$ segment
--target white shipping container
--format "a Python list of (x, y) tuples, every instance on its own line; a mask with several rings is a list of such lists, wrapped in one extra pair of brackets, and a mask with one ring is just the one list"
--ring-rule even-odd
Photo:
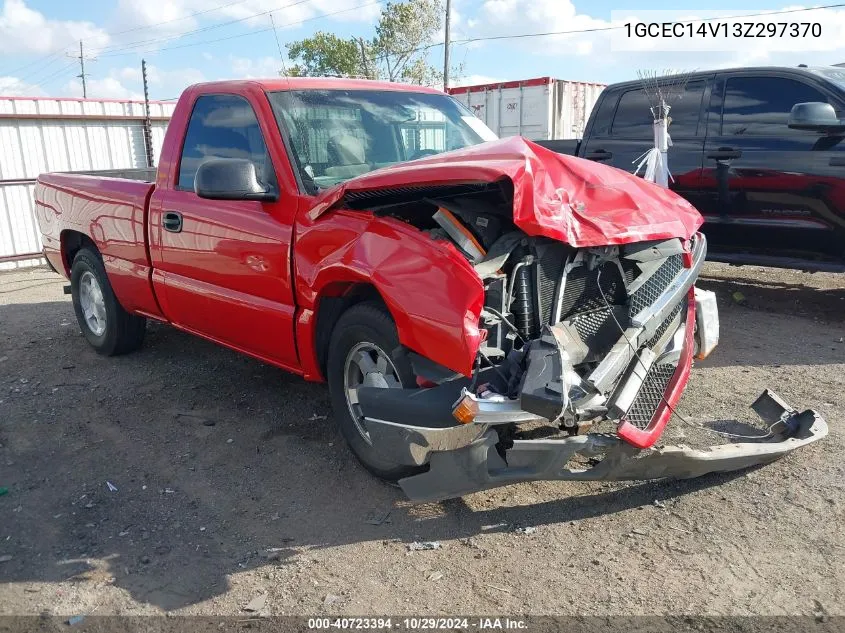
[(597, 83), (575, 82), (544, 77), (524, 80), (450, 88), (448, 92), (465, 105), (492, 130), (500, 137), (520, 135), (531, 140), (572, 139), (581, 138), (592, 109), (605, 85)]

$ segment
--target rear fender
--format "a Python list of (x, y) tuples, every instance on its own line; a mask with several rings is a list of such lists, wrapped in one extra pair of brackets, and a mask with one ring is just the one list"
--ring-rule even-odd
[(484, 296), (482, 281), (467, 261), (449, 242), (435, 240), (418, 230), (392, 218), (378, 218), (367, 212), (339, 211), (315, 221), (306, 218), (297, 228), (295, 255), (297, 300), (301, 310), (298, 325), (301, 355), (311, 355), (302, 365), (319, 368), (314, 345), (301, 344), (314, 338), (315, 315), (322, 297), (336, 295), (340, 288), (352, 282), (372, 285), (382, 298), (396, 325), (400, 342), (406, 347), (451, 370), (464, 375), (471, 375), (482, 334), (478, 327)]
[[(76, 174), (48, 173), (39, 177), (35, 193), (36, 212), (46, 251), (54, 264), (60, 264), (69, 277), (73, 256), (80, 247), (92, 244), (100, 254), (115, 296), (125, 310), (162, 319), (149, 279), (151, 268), (147, 254), (145, 212), (153, 187), (151, 183), (107, 177), (94, 177)], [(61, 261), (55, 252), (61, 252)]]

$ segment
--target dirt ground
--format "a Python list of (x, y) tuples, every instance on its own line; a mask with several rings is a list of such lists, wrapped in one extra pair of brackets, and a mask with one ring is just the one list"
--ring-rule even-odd
[[(151, 324), (143, 350), (120, 358), (97, 357), (80, 335), (62, 279), (43, 268), (0, 275), (0, 487), (9, 489), (0, 498), (0, 614), (240, 614), (252, 599), (264, 614), (708, 614), (845, 614), (845, 276), (708, 265), (701, 285), (719, 293), (723, 341), (711, 358), (696, 365), (679, 411), (693, 421), (755, 419), (747, 406), (768, 386), (799, 408), (816, 407), (830, 423), (830, 437), (776, 463), (750, 471), (680, 482), (519, 484), (439, 504), (413, 505), (398, 490), (374, 480), (356, 463), (333, 426), (326, 389), (165, 326)], [(413, 541), (438, 541), (439, 550), (408, 551)], [(687, 433), (683, 423), (671, 422), (674, 437)]]

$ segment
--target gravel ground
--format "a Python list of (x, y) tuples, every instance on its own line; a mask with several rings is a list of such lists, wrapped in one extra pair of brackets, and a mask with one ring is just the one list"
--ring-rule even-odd
[[(701, 284), (720, 296), (722, 343), (710, 359), (697, 364), (679, 411), (693, 422), (710, 420), (754, 422), (748, 406), (765, 386), (773, 388), (799, 408), (816, 407), (831, 425), (830, 437), (771, 465), (745, 472), (680, 482), (520, 484), (437, 504), (410, 504), (399, 490), (374, 480), (357, 465), (334, 428), (326, 389), (165, 326), (150, 324), (144, 349), (120, 358), (99, 358), (81, 337), (61, 278), (43, 269), (0, 274), (0, 486), (9, 489), (0, 499), (0, 614), (241, 614), (251, 600), (265, 614), (438, 614), (477, 613), (540, 614), (845, 614), (844, 444), (845, 390), (845, 276), (708, 265)], [(439, 541), (439, 550), (408, 551), (413, 541)], [(672, 437), (701, 433), (673, 420)]]

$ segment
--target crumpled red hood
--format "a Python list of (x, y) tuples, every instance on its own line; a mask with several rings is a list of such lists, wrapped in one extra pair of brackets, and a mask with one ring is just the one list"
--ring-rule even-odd
[(341, 206), (345, 193), (417, 185), (432, 185), (495, 181), (506, 178), (512, 181), (514, 223), (529, 235), (542, 235), (578, 247), (588, 247), (672, 238), (690, 238), (702, 224), (703, 218), (692, 205), (674, 193), (621, 170), (590, 161), (556, 153), (520, 137), (510, 137), (381, 169), (344, 182), (321, 193), (308, 213), (314, 219), (332, 208)]

